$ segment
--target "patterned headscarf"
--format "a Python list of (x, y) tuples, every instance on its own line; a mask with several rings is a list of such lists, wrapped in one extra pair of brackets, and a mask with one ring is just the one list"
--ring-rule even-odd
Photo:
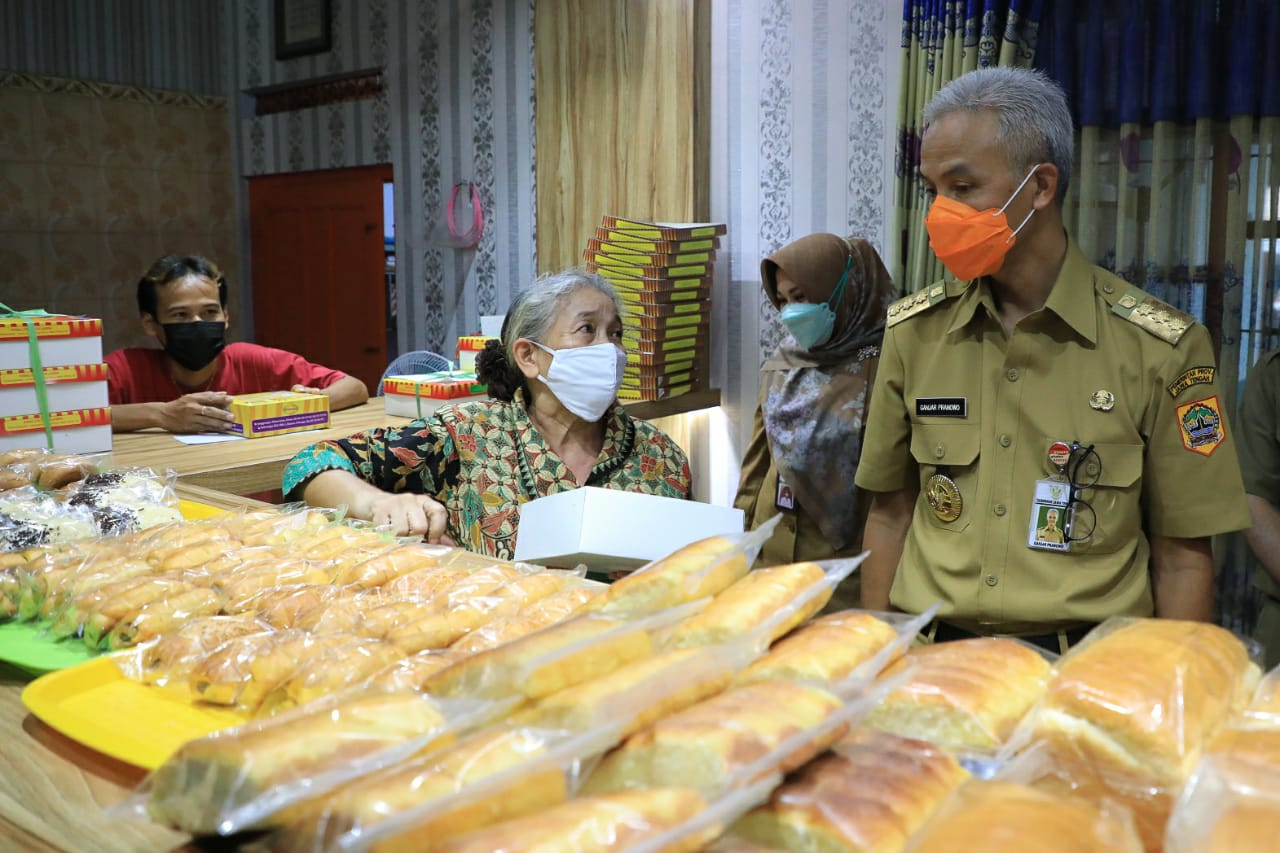
[(781, 267), (812, 303), (828, 301), (848, 265), (848, 274), (831, 339), (811, 350), (801, 349), (789, 335), (763, 366), (761, 401), (765, 430), (774, 464), (808, 515), (813, 518), (834, 550), (841, 550), (857, 539), (857, 494), (852, 486), (861, 450), (866, 413), (889, 305), (899, 294), (875, 249), (863, 240), (822, 233), (806, 236), (769, 255), (760, 263), (764, 292), (775, 307), (779, 307), (776, 272)]

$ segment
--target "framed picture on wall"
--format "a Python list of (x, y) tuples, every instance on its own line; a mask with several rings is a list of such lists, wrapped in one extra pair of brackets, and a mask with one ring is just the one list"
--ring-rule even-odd
[(275, 50), (276, 59), (284, 59), (311, 54), (326, 52), (331, 49), (331, 0), (274, 0)]

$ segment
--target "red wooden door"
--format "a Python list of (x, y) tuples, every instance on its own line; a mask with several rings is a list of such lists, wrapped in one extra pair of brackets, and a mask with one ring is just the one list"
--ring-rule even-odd
[(390, 165), (265, 176), (249, 179), (254, 339), (259, 344), (293, 351), (316, 363), (344, 371), (363, 380), (373, 395), (387, 362), (386, 297), (384, 278), (383, 219), (383, 184), (393, 178)]

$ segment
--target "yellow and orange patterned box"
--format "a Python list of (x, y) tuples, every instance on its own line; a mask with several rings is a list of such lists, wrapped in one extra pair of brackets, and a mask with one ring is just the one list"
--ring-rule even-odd
[(322, 394), (299, 393), (287, 391), (277, 391), (238, 395), (231, 400), (230, 409), (235, 418), (230, 431), (248, 438), (252, 438), (326, 428), (329, 424), (329, 398)]

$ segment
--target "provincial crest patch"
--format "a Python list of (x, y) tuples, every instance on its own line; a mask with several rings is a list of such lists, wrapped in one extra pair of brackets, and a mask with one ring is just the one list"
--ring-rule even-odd
[(1215, 395), (1178, 406), (1176, 411), (1182, 441), (1186, 449), (1206, 456), (1211, 455), (1225, 438), (1225, 429), (1223, 425), (1219, 398)]

